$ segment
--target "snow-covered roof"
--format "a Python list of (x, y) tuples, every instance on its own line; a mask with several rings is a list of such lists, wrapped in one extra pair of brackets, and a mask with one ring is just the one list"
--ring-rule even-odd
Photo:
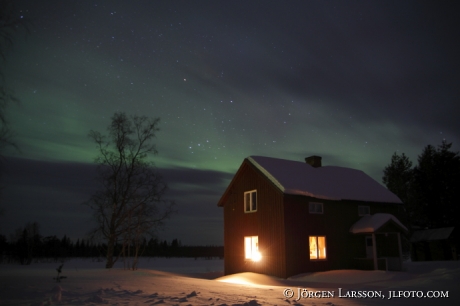
[(442, 228), (423, 230), (415, 231), (412, 236), (411, 238), (411, 242), (428, 241), (441, 240), (448, 239), (453, 231), (455, 227), (445, 227), (447, 228)]
[(246, 159), (257, 168), (283, 192), (287, 194), (304, 195), (322, 199), (339, 200), (353, 200), (373, 202), (401, 203), (401, 200), (394, 194), (362, 171), (349, 168), (333, 166), (326, 166), (315, 168), (304, 162), (300, 162), (274, 158), (259, 156), (251, 156)]
[(350, 228), (350, 232), (354, 234), (365, 233), (371, 233), (375, 232), (388, 222), (391, 221), (395, 222), (399, 227), (406, 231), (408, 231), (406, 227), (394, 216), (390, 214), (386, 213), (376, 213), (378, 214), (364, 216), (359, 220)]

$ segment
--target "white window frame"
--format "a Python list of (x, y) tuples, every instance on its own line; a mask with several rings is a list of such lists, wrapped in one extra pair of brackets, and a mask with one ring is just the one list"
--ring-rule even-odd
[[(252, 213), (257, 211), (257, 190), (252, 190), (244, 192), (244, 212), (247, 213)], [(247, 203), (247, 202), (249, 198), (249, 203)], [(254, 202), (255, 199), (255, 204)]]
[[(327, 260), (327, 243), (326, 236), (323, 236), (319, 235), (317, 236), (310, 236), (308, 237), (309, 245), (309, 253), (310, 251), (309, 259), (312, 261), (322, 261)], [(323, 238), (324, 240), (324, 249), (322, 253), (324, 253), (324, 255), (321, 254), (320, 249), (318, 245), (318, 240), (319, 238)], [(316, 254), (314, 254), (315, 257), (312, 258), (313, 254), (311, 252), (312, 244), (311, 246), (310, 242), (312, 239), (313, 237), (314, 242), (316, 245)], [(325, 256), (322, 258), (320, 258), (320, 256)]]
[[(358, 207), (358, 214), (359, 216), (363, 216), (370, 215), (370, 206), (360, 205)], [(365, 211), (363, 213), (363, 210), (367, 210)]]
[(319, 202), (309, 202), (309, 213), (312, 214), (323, 214), (324, 212), (324, 208), (323, 203)]

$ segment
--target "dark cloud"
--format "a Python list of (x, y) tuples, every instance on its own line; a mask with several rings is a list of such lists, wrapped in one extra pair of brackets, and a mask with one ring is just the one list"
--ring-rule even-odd
[[(99, 184), (96, 177), (96, 165), (92, 164), (61, 162), (50, 162), (9, 157), (3, 164), (3, 176), (2, 180), (4, 187), (2, 202), (6, 208), (6, 214), (2, 223), (1, 232), (7, 234), (24, 225), (28, 222), (39, 222), (43, 235), (66, 235), (75, 239), (84, 237), (94, 225), (91, 218), (92, 212), (89, 207), (84, 204), (98, 188)], [(227, 173), (216, 171), (197, 170), (186, 168), (179, 168), (167, 169), (161, 168), (157, 170), (163, 177), (170, 188), (167, 198), (175, 200), (177, 204), (178, 213), (166, 224), (167, 228), (173, 228), (178, 226), (185, 231), (180, 237), (175, 237), (170, 234), (165, 237), (169, 239), (180, 238), (185, 242), (199, 244), (199, 240), (195, 238), (201, 230), (200, 223), (209, 221), (197, 221), (204, 217), (211, 222), (221, 221), (222, 212), (217, 206), (217, 202), (233, 175)], [(220, 236), (211, 241), (218, 245)], [(183, 219), (190, 221), (182, 223)]]
[[(32, 21), (31, 31), (26, 40), (18, 36), (5, 64), (5, 78), (22, 102), (10, 109), (10, 118), (24, 159), (12, 163), (19, 169), (4, 175), (6, 211), (17, 211), (14, 222), (8, 219), (8, 224), (21, 225), (40, 213), (46, 225), (55, 224), (54, 216), (63, 211), (66, 215), (73, 214), (75, 227), (88, 213), (74, 209), (95, 188), (94, 181), (86, 179), (94, 172), (93, 161), (95, 148), (86, 136), (91, 129), (103, 132), (115, 110), (161, 118), (157, 143), (160, 154), (154, 160), (169, 184), (171, 197), (179, 203), (180, 213), (162, 235), (200, 237), (200, 225), (206, 226), (210, 241), (221, 241), (221, 210), (214, 205), (245, 157), (255, 154), (302, 161), (307, 155), (322, 155), (324, 164), (356, 168), (364, 171), (380, 182), (382, 171), (394, 152), (405, 152), (413, 161), (427, 144), (437, 145), (445, 138), (459, 149), (460, 71), (460, 20), (457, 15), (460, 5), (456, 2), (410, 1), (205, 1), (201, 2), (183, 1), (79, 1), (75, 2), (15, 0), (19, 14)], [(17, 156), (17, 151), (5, 151), (6, 156)]]
[(210, 189), (220, 188), (225, 185), (233, 178), (233, 174), (228, 173), (219, 171), (209, 170), (192, 169), (183, 167), (174, 167), (176, 168), (160, 169), (158, 170), (163, 176), (167, 181), (173, 182), (178, 185), (185, 184), (190, 184), (194, 186), (204, 186)]

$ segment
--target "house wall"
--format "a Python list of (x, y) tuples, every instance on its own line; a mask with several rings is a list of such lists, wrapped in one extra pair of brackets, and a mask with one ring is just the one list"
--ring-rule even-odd
[[(301, 196), (285, 195), (284, 215), (286, 228), (286, 277), (301, 273), (330, 270), (335, 269), (349, 269), (354, 268), (355, 258), (366, 258), (365, 235), (354, 235), (349, 232), (351, 226), (361, 218), (358, 214), (358, 206), (363, 205), (370, 206), (370, 214), (382, 212), (394, 214), (397, 212), (397, 205), (392, 204), (370, 203), (365, 203), (357, 201), (339, 201), (323, 200)], [(314, 261), (310, 260), (308, 236), (326, 236), (326, 251), (327, 259)], [(323, 203), (324, 214), (309, 214), (309, 201)]]
[[(349, 232), (351, 226), (361, 218), (358, 213), (358, 206), (365, 205), (370, 207), (370, 215), (382, 212), (397, 215), (400, 204), (368, 203), (357, 201), (337, 201), (316, 199), (311, 197), (290, 195), (284, 194), (257, 169), (251, 164), (245, 160), (226, 191), (219, 205), (223, 207), (224, 213), (225, 275), (243, 272), (255, 272), (284, 278), (301, 273), (339, 269), (347, 269), (356, 268), (356, 258), (366, 258), (365, 235), (354, 235)], [(309, 236), (326, 236), (326, 260), (311, 261), (309, 251)], [(262, 260), (258, 262), (253, 262), (244, 258), (244, 236), (258, 236), (259, 250), (262, 255)], [(244, 192), (257, 189), (257, 212), (249, 213), (244, 213)], [(309, 201), (323, 203), (324, 214), (309, 214)], [(385, 243), (384, 249), (390, 244), (388, 239), (380, 237), (377, 246), (381, 243)], [(389, 238), (394, 241), (394, 236)], [(393, 255), (393, 249), (389, 253)]]
[[(224, 213), (225, 275), (242, 272), (254, 272), (277, 276), (285, 276), (285, 259), (284, 222), (282, 205), (283, 195), (276, 187), (263, 176), (250, 164), (245, 161), (239, 170), (231, 184), (225, 201), (223, 205)], [(246, 261), (244, 257), (244, 236), (258, 236), (259, 244), (259, 250), (262, 255), (262, 260), (258, 262)], [(248, 191), (257, 189), (257, 211), (252, 213), (244, 213), (244, 192)]]

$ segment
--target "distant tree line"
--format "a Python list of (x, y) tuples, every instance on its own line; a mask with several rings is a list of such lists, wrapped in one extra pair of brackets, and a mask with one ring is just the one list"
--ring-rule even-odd
[[(65, 235), (61, 239), (56, 236), (50, 236), (44, 237), (40, 235), (38, 223), (29, 223), (23, 228), (17, 230), (9, 239), (4, 235), (0, 235), (0, 263), (19, 263), (23, 265), (28, 265), (34, 262), (47, 261), (54, 261), (59, 262), (71, 258), (91, 258), (101, 260), (105, 259), (107, 245), (101, 242), (95, 243), (88, 239), (77, 239), (76, 243)], [(223, 258), (224, 252), (224, 246), (182, 246), (178, 239), (174, 239), (170, 242), (151, 238), (152, 239), (141, 242), (141, 257), (180, 257), (203, 258)], [(116, 243), (115, 249), (121, 252), (123, 248), (123, 243)]]
[(145, 241), (145, 252), (144, 256), (151, 257), (185, 257), (204, 258), (208, 258), (208, 259), (216, 257), (222, 259), (224, 256), (224, 246), (183, 246), (177, 239), (173, 239), (169, 245), (166, 240), (161, 242), (156, 239), (150, 239), (149, 242)]

